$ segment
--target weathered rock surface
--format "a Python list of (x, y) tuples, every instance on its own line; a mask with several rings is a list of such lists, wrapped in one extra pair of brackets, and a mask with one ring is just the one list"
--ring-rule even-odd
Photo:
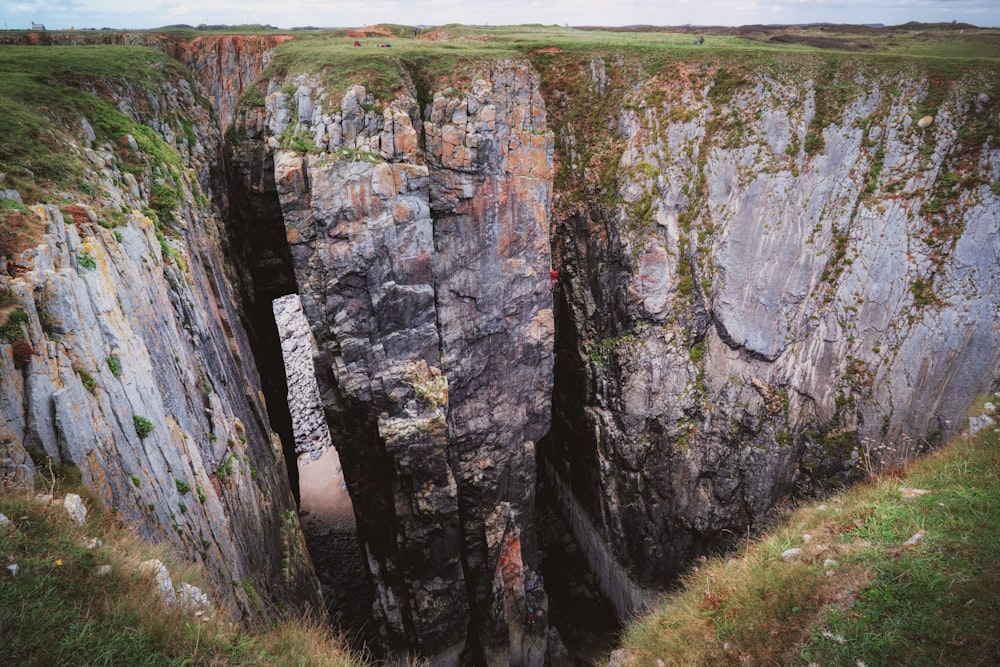
[[(163, 36), (116, 34), (100, 39), (156, 46), (198, 71), (226, 123), (240, 94), (255, 84), (225, 149), (232, 193), (214, 192), (234, 214), (231, 234), (224, 235), (208, 201), (221, 150), (195, 86), (182, 79), (154, 94), (151, 109), (137, 87), (109, 92), (118, 108), (151, 127), (184, 156), (184, 170), (156, 169), (130, 137), (104, 146), (83, 118), (75, 149), (103, 191), (99, 205), (129, 214), (116, 239), (89, 207), (32, 209), (48, 228), (47, 242), (8, 265), (0, 281), (26, 315), (20, 346), (1, 345), (0, 480), (29, 488), (34, 468), (27, 451), (72, 461), (121, 514), (205, 560), (218, 588), (249, 616), (260, 616), (243, 589), (250, 580), (267, 603), (315, 600), (315, 589), (273, 438), (257, 375), (227, 282), (235, 282), (252, 336), (277, 348), (270, 299), (298, 290), (317, 343), (316, 365), (323, 407), (342, 457), (385, 644), (447, 663), (539, 664), (546, 646), (546, 605), (534, 536), (535, 444), (584, 553), (622, 617), (642, 606), (694, 555), (724, 546), (763, 521), (776, 503), (904, 461), (959, 428), (968, 402), (1000, 376), (1000, 113), (995, 72), (973, 68), (949, 82), (914, 68), (890, 76), (849, 61), (806, 60), (758, 71), (698, 58), (651, 73), (624, 57), (580, 62), (579, 54), (536, 53), (534, 63), (499, 62), (436, 94), (406, 81), (394, 100), (378, 100), (360, 84), (332, 93), (329, 73), (251, 83), (267, 61), (268, 38), (211, 37), (180, 45)], [(158, 185), (179, 194), (168, 236), (145, 215)], [(267, 369), (267, 396), (285, 396), (284, 375)], [(124, 152), (142, 158), (141, 174), (121, 169)], [(193, 136), (169, 119), (179, 113), (193, 120)], [(548, 224), (554, 185), (553, 279)], [(148, 418), (153, 430), (142, 436), (132, 415)], [(557, 172), (549, 124), (558, 132)]]
[[(467, 91), (436, 94), (423, 123), (411, 89), (383, 107), (359, 85), (348, 89), (341, 100), (331, 101), (315, 79), (299, 78), (293, 96), (281, 82), (270, 82), (265, 114), (249, 114), (241, 127), (251, 143), (275, 147), (273, 173), (302, 301), (318, 344), (317, 369), (324, 403), (355, 505), (359, 531), (376, 591), (375, 613), (390, 647), (417, 650), (443, 663), (467, 660), (500, 664), (542, 664), (545, 648), (545, 624), (527, 621), (543, 617), (546, 603), (538, 573), (534, 537), (534, 444), (548, 430), (553, 328), (549, 282), (548, 209), (551, 189), (552, 149), (535, 76), (524, 63), (505, 63), (483, 71)], [(316, 156), (282, 148), (280, 135), (306, 138), (323, 151)], [(243, 162), (235, 170), (252, 178), (249, 188), (265, 189), (267, 181), (257, 166)], [(251, 144), (233, 150), (234, 157), (261, 155)]]
[[(976, 94), (996, 87), (995, 75), (983, 70), (944, 85), (917, 72), (891, 79), (874, 72), (824, 70), (816, 84), (802, 65), (783, 75), (745, 70), (719, 70), (705, 62), (677, 63), (655, 77), (635, 80), (621, 63), (602, 63), (581, 75), (613, 134), (587, 137), (557, 89), (546, 88), (566, 176), (581, 183), (561, 196), (554, 246), (560, 274), (556, 385), (550, 460), (613, 553), (620, 577), (608, 596), (641, 604), (642, 595), (625, 595), (633, 584), (661, 588), (694, 555), (726, 544), (761, 523), (775, 503), (791, 494), (818, 492), (827, 485), (907, 460), (957, 429), (967, 404), (1000, 376), (1000, 200), (995, 187), (1000, 171), (997, 136), (998, 107)], [(930, 86), (944, 86), (933, 124), (915, 125)], [(582, 199), (610, 174), (616, 191)], [(832, 84), (851, 91), (838, 100), (826, 96)], [(579, 154), (596, 155), (588, 166), (574, 159)]]
[[(98, 145), (86, 119), (81, 119), (79, 142), (66, 148), (79, 157), (95, 196), (88, 202), (30, 207), (47, 232), (39, 245), (4, 263), (0, 287), (11, 303), (4, 314), (21, 313), (18, 340), (0, 345), (0, 406), (4, 467), (22, 475), (46, 456), (79, 466), (84, 482), (145, 536), (171, 543), (190, 558), (203, 561), (218, 598), (245, 620), (272, 618), (278, 609), (300, 609), (319, 604), (316, 579), (306, 556), (284, 467), (258, 389), (260, 384), (220, 256), (221, 221), (209, 198), (220, 136), (189, 80), (169, 77), (147, 98), (125, 82), (100, 88), (111, 104), (160, 135), (157, 151), (177, 151), (185, 160), (161, 162), (126, 135), (114, 144)], [(179, 115), (191, 122), (190, 132), (177, 125)]]
[(272, 304), (275, 319), (281, 339), (281, 347), (288, 387), (288, 402), (290, 406), (296, 455), (306, 453), (316, 457), (332, 447), (332, 440), (326, 422), (313, 363), (315, 351), (315, 341), (308, 321), (305, 317), (298, 295), (288, 295), (274, 300)]
[(211, 96), (221, 129), (225, 130), (231, 124), (238, 98), (260, 75), (269, 62), (271, 49), (293, 38), (287, 35), (202, 35), (190, 41), (168, 41), (165, 48), (167, 53), (188, 66), (203, 89)]

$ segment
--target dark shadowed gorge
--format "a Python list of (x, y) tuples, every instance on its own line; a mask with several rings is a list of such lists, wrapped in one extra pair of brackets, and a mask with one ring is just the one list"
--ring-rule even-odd
[[(994, 60), (964, 53), (949, 59), (835, 50), (799, 37), (757, 42), (720, 34), (718, 50), (702, 49), (681, 33), (623, 33), (594, 44), (568, 28), (477, 36), (455, 27), (449, 49), (444, 30), (374, 51), (344, 36), (125, 34), (44, 38), (85, 55), (28, 79), (27, 98), (52, 83), (68, 100), (46, 130), (10, 103), (11, 132), (62, 146), (76, 166), (46, 171), (42, 159), (1, 143), (5, 221), (30, 219), (39, 232), (3, 251), (0, 365), (4, 479), (25, 481), (47, 459), (72, 463), (115, 512), (206, 565), (216, 596), (249, 622), (325, 605), (336, 623), (387, 655), (418, 655), (440, 665), (569, 664), (601, 654), (619, 623), (645, 610), (696, 557), (728, 548), (766, 523), (777, 507), (904, 464), (953, 435), (975, 397), (996, 384), (1000, 365), (1000, 83)], [(143, 62), (115, 76), (100, 71), (99, 50)], [(37, 47), (5, 46), (13, 73)]]

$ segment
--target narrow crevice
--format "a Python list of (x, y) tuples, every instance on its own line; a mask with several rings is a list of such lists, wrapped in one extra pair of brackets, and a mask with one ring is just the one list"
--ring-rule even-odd
[[(541, 559), (540, 567), (549, 601), (549, 625), (556, 630), (566, 650), (562, 662), (553, 658), (553, 665), (595, 665), (615, 647), (622, 628), (612, 605), (601, 592), (599, 583), (563, 514), (549, 476), (553, 474), (550, 467), (543, 464), (539, 466), (536, 501), (538, 534)], [(547, 437), (540, 442), (539, 449), (548, 449)]]
[[(240, 295), (243, 321), (260, 376), (271, 427), (280, 438), (287, 474), (297, 503), (307, 547), (321, 583), (330, 621), (359, 648), (374, 647), (374, 623), (371, 616), (372, 584), (355, 521), (355, 510), (341, 487), (345, 477), (357, 480), (349, 489), (349, 496), (367, 498), (363, 509), (386, 512), (386, 503), (369, 500), (376, 495), (364, 487), (373, 476), (370, 465), (348, 456), (337, 462), (338, 451), (328, 445), (310, 452), (312, 443), (297, 443), (290, 400), (282, 342), (283, 333), (275, 319), (274, 300), (299, 293), (274, 177), (273, 157), (259, 142), (245, 141), (226, 145), (224, 173), (221, 182), (226, 183), (224, 209), (228, 212), (228, 251), (233, 281)], [(379, 543), (377, 539), (361, 536), (365, 543)], [(310, 346), (315, 345), (307, 331)]]

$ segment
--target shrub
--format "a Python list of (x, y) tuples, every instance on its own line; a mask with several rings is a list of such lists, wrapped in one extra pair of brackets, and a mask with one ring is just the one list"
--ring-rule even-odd
[(121, 374), (121, 364), (119, 359), (116, 356), (112, 355), (106, 358), (106, 362), (109, 369), (115, 377), (119, 377)]
[(86, 252), (80, 252), (77, 256), (78, 265), (85, 269), (95, 269), (97, 265), (94, 256)]
[(140, 439), (145, 439), (152, 431), (154, 427), (151, 421), (144, 417), (139, 415), (133, 415), (133, 421), (136, 432)]
[(123, 243), (123, 236), (121, 232), (117, 230), (114, 230), (113, 233), (115, 238), (118, 243)]
[(9, 315), (7, 321), (0, 330), (0, 337), (12, 343), (23, 339), (24, 335), (22, 325), (26, 324), (30, 321), (30, 317), (28, 313), (22, 309), (13, 311)]
[(140, 488), (141, 486), (141, 479), (137, 476), (132, 474), (131, 478), (130, 478), (133, 484), (136, 488)]
[(190, 492), (191, 488), (189, 484), (184, 480), (179, 479), (175, 479), (175, 484), (177, 489), (179, 493), (184, 494)]
[(97, 383), (94, 377), (89, 372), (82, 368), (74, 365), (73, 370), (79, 376), (82, 384), (87, 391), (92, 393), (96, 390)]

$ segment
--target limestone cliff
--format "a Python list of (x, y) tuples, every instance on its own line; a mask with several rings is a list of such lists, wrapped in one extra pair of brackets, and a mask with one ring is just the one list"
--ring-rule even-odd
[(173, 545), (190, 558), (204, 563), (212, 587), (211, 596), (246, 620), (273, 618), (279, 611), (319, 607), (316, 579), (305, 551), (281, 455), (258, 388), (260, 383), (219, 252), (224, 231), (214, 199), (213, 173), (221, 138), (197, 85), (165, 60), (142, 81), (81, 82), (100, 96), (66, 126), (52, 128), (80, 169), (74, 192), (45, 193), (55, 204), (30, 206), (19, 216), (40, 235), (32, 248), (3, 260), (0, 288), (5, 303), (0, 368), (3, 455), (15, 463), (47, 470), (45, 462), (76, 464), (86, 484), (119, 516), (147, 536)]
[[(545, 457), (605, 546), (602, 570), (620, 613), (627, 614), (696, 554), (728, 543), (759, 525), (780, 500), (899, 464), (956, 430), (971, 399), (997, 379), (1000, 366), (1000, 277), (998, 103), (996, 73), (985, 68), (947, 77), (915, 67), (884, 73), (861, 60), (796, 62), (757, 70), (732, 62), (697, 59), (637, 77), (634, 63), (596, 59), (581, 65), (539, 56), (535, 65), (575, 81), (577, 95), (593, 95), (596, 118), (582, 119), (551, 77), (545, 88), (559, 138), (561, 182), (578, 184), (561, 190), (554, 245), (560, 273), (554, 426)], [(612, 128), (610, 133), (587, 133), (595, 126)]]
[[(386, 647), (452, 664), (541, 664), (546, 645), (547, 605), (534, 535), (536, 475), (546, 475), (607, 595), (623, 618), (645, 605), (695, 555), (726, 546), (762, 523), (777, 503), (902, 463), (957, 428), (968, 402), (1000, 376), (1000, 86), (991, 66), (836, 57), (696, 55), (683, 59), (537, 48), (524, 60), (496, 60), (444, 75), (420, 59), (384, 58), (400, 84), (386, 95), (384, 76), (329, 69), (297, 76), (280, 67), (257, 79), (281, 38), (219, 36), (183, 42), (159, 34), (108, 36), (155, 46), (189, 65), (208, 94), (169, 68), (154, 89), (94, 84), (93, 90), (151, 133), (137, 137), (74, 119), (70, 149), (88, 163), (88, 194), (32, 210), (30, 219), (46, 229), (45, 243), (6, 264), (2, 362), (3, 476), (21, 481), (44, 456), (73, 461), (120, 513), (204, 559), (224, 595), (252, 618), (266, 615), (267, 605), (317, 600), (273, 430), (292, 436), (270, 299), (298, 291), (317, 346), (314, 364), (327, 421), (341, 457), (375, 601), (373, 612)], [(212, 106), (226, 128), (226, 146), (211, 128)], [(267, 416), (257, 386), (271, 399)]]
[[(400, 650), (415, 649), (444, 663), (463, 658), (478, 663), (540, 664), (545, 652), (545, 598), (538, 575), (534, 530), (535, 442), (548, 431), (553, 356), (548, 219), (553, 149), (534, 73), (521, 61), (485, 66), (466, 90), (435, 94), (423, 119), (412, 83), (389, 102), (377, 100), (358, 85), (333, 99), (315, 77), (269, 81), (266, 107), (251, 110), (232, 135), (247, 138), (233, 149), (238, 172), (252, 178), (245, 190), (264, 194), (271, 186), (278, 196), (300, 294), (319, 347), (316, 367), (334, 440), (339, 450), (376, 592), (375, 612), (388, 644)], [(273, 159), (273, 176), (258, 166)]]

